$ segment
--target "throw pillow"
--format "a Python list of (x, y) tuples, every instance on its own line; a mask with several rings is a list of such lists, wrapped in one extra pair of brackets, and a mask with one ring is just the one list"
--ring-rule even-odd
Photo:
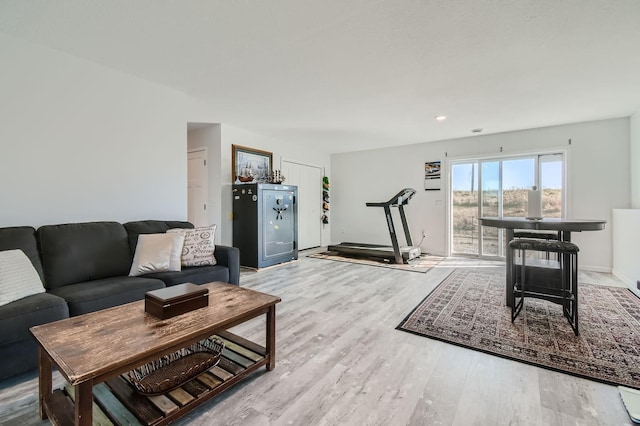
[(0, 306), (2, 306), (28, 296), (45, 292), (41, 279), (30, 260), (22, 250), (7, 250), (5, 251), (0, 251)]
[(181, 228), (168, 230), (167, 233), (177, 233), (185, 236), (182, 254), (182, 266), (198, 266), (215, 265), (217, 262), (214, 255), (215, 249), (215, 239), (216, 224), (211, 226), (199, 227), (192, 229), (183, 229)]
[(179, 234), (139, 234), (138, 241), (134, 257), (129, 276), (137, 276), (153, 272), (174, 271), (181, 271), (181, 254), (184, 241), (184, 236)]

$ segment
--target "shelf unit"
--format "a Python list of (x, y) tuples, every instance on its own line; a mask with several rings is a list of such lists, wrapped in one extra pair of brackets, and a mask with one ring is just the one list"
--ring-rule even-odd
[[(268, 363), (266, 348), (227, 331), (214, 335), (226, 344), (220, 361), (217, 365), (178, 388), (161, 395), (149, 396), (138, 393), (130, 382), (127, 373), (98, 384), (93, 387), (93, 425), (117, 425), (121, 424), (144, 425), (166, 425), (242, 380)], [(62, 389), (57, 390), (45, 400), (50, 417), (54, 424), (67, 425), (74, 425), (74, 386), (67, 385)]]

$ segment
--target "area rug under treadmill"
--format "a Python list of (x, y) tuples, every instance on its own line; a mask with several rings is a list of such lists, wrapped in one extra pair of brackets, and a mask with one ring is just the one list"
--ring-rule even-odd
[(307, 257), (336, 261), (375, 266), (384, 267), (394, 269), (425, 273), (445, 259), (443, 257), (424, 254), (420, 255), (420, 257), (412, 260), (410, 264), (395, 264), (381, 259), (371, 258), (365, 258), (354, 256), (342, 255), (336, 252), (327, 251), (327, 252), (311, 254)]
[(628, 289), (580, 283), (579, 292), (579, 316), (580, 336), (576, 337), (562, 313), (560, 305), (532, 298), (525, 299), (525, 309), (512, 325), (510, 318), (510, 309), (505, 304), (505, 282), (504, 269), (457, 269), (441, 283), (398, 325), (397, 329), (495, 355), (562, 372), (611, 384), (640, 388), (640, 299)]

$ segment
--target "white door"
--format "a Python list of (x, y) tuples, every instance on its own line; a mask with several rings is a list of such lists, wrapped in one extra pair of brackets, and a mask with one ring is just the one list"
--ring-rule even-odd
[(285, 184), (296, 185), (298, 189), (298, 249), (301, 250), (314, 247), (318, 247), (321, 245), (322, 189), (322, 171), (320, 167), (302, 164), (291, 161), (283, 160), (281, 165), (282, 173), (286, 179)]
[(207, 156), (206, 150), (188, 152), (188, 220), (196, 226), (205, 226), (209, 225), (208, 217), (206, 209), (208, 202), (208, 173), (206, 160)]

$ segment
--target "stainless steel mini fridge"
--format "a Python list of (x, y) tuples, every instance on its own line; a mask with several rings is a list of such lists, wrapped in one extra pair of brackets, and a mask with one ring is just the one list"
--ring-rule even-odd
[(247, 267), (260, 268), (297, 259), (298, 255), (297, 244), (298, 231), (297, 226), (297, 187), (289, 185), (260, 183), (254, 184), (235, 184), (232, 189), (233, 201), (233, 246), (240, 248), (240, 264)]

